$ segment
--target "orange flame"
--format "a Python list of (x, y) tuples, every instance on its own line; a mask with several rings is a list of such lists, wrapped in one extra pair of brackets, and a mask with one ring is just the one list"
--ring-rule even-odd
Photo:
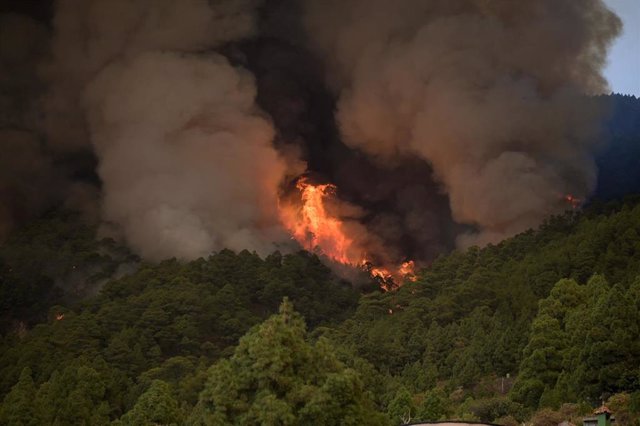
[(335, 261), (346, 264), (352, 264), (353, 260), (348, 253), (353, 244), (353, 240), (347, 237), (342, 222), (336, 218), (329, 216), (325, 206), (325, 199), (336, 191), (336, 187), (330, 184), (316, 185), (310, 185), (305, 178), (298, 180), (296, 187), (301, 191), (302, 205), (299, 220), (285, 221), (296, 240), (308, 251), (318, 251)]
[(418, 279), (417, 278), (415, 274), (415, 265), (414, 261), (410, 260), (402, 263), (398, 271), (400, 275), (409, 280), (413, 282), (414, 282)]
[(365, 270), (373, 277), (379, 280), (383, 289), (388, 289), (394, 286), (404, 278), (415, 281), (414, 261), (404, 262), (394, 274), (385, 268), (371, 263), (366, 254), (358, 245), (354, 238), (348, 236), (348, 230), (343, 221), (333, 215), (328, 211), (326, 203), (329, 198), (335, 196), (336, 186), (331, 184), (324, 184), (316, 185), (309, 183), (308, 179), (303, 177), (298, 180), (296, 187), (300, 192), (300, 205), (280, 205), (280, 215), (284, 225), (304, 249), (323, 255), (336, 262)]
[(564, 200), (571, 205), (573, 209), (577, 208), (581, 205), (582, 201), (581, 199), (576, 197), (571, 194), (567, 194), (564, 196)]

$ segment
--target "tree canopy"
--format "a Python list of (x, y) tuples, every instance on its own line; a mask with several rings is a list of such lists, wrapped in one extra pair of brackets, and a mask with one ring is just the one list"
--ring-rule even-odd
[(254, 253), (224, 250), (188, 263), (172, 259), (157, 263), (142, 262), (112, 240), (94, 240), (94, 231), (65, 214), (52, 214), (14, 233), (0, 251), (0, 288), (3, 306), (0, 356), (0, 423), (9, 425), (62, 424), (396, 424), (409, 421), (459, 419), (515, 424), (531, 419), (536, 425), (562, 418), (576, 421), (605, 399), (631, 425), (640, 415), (640, 201), (632, 198), (623, 203), (595, 204), (582, 211), (551, 218), (540, 227), (497, 244), (445, 254), (418, 273), (417, 280), (390, 292), (355, 287), (334, 275), (315, 255), (304, 252), (283, 255), (277, 252), (263, 258)]

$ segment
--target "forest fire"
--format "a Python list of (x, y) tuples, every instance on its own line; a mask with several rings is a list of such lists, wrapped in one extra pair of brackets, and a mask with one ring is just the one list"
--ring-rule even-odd
[(331, 216), (326, 210), (325, 199), (335, 193), (336, 187), (330, 184), (314, 185), (309, 183), (306, 178), (300, 178), (295, 187), (300, 191), (302, 204), (299, 212), (284, 222), (297, 241), (308, 251), (319, 251), (334, 261), (345, 264), (359, 264), (349, 252), (355, 242), (346, 235), (343, 224), (339, 219)]
[(414, 270), (415, 266), (413, 261), (404, 262), (395, 272), (374, 263), (370, 260), (365, 251), (349, 233), (348, 226), (336, 215), (332, 213), (328, 207), (329, 202), (333, 200), (337, 189), (335, 185), (329, 184), (312, 184), (307, 177), (302, 177), (295, 183), (300, 195), (299, 199), (289, 203), (280, 203), (280, 215), (283, 223), (295, 239), (304, 249), (326, 257), (335, 262), (361, 269), (380, 282), (382, 289), (389, 289), (401, 284), (403, 279), (416, 280)]
[(571, 194), (565, 194), (564, 199), (567, 203), (571, 205), (573, 209), (577, 208), (581, 205), (582, 201), (581, 199), (576, 197)]
[(416, 281), (417, 278), (415, 274), (415, 262), (411, 260), (402, 263), (398, 271), (399, 271), (400, 275), (407, 279), (411, 281)]

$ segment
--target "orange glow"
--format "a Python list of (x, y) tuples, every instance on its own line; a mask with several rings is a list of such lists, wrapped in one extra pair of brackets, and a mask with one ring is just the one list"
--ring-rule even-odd
[(582, 200), (570, 194), (568, 194), (563, 197), (565, 201), (571, 205), (573, 209), (574, 209), (578, 208), (581, 204)]
[(346, 236), (343, 224), (340, 220), (328, 214), (325, 205), (325, 199), (333, 194), (336, 186), (330, 184), (316, 185), (309, 184), (305, 178), (299, 180), (296, 186), (301, 193), (302, 206), (296, 220), (286, 220), (285, 224), (298, 242), (307, 250), (319, 252), (335, 261), (345, 264), (356, 264), (357, 262), (349, 256), (349, 250), (353, 244), (353, 240)]
[(415, 274), (415, 265), (414, 261), (410, 260), (402, 263), (398, 271), (401, 276), (413, 282), (414, 282), (418, 279), (417, 278)]
[(405, 262), (394, 272), (379, 265), (372, 264), (365, 252), (348, 232), (348, 228), (340, 218), (333, 215), (327, 208), (327, 204), (335, 195), (337, 188), (331, 184), (312, 185), (305, 177), (298, 180), (296, 187), (300, 194), (300, 200), (292, 203), (284, 203), (280, 205), (280, 214), (282, 222), (292, 235), (304, 249), (324, 256), (336, 262), (364, 270), (380, 282), (381, 288), (388, 290), (401, 283), (403, 278), (415, 281), (414, 266), (414, 261)]
[(56, 320), (58, 321), (63, 320), (65, 315), (63, 314), (56, 314)]
[(377, 277), (384, 281), (387, 281), (393, 278), (392, 275), (387, 269), (379, 267), (372, 267), (369, 271), (370, 275), (374, 277)]

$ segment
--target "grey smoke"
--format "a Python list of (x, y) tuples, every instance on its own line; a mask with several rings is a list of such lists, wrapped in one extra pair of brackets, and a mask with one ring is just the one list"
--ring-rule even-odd
[(620, 20), (599, 0), (536, 0), (516, 1), (488, 0), (401, 0), (394, 2), (383, 0), (306, 0), (306, 23), (313, 47), (325, 58), (329, 72), (328, 80), (339, 97), (337, 116), (344, 142), (377, 158), (381, 164), (398, 164), (404, 158), (417, 155), (430, 163), (449, 198), (455, 220), (476, 226), (480, 232), (460, 237), (461, 244), (494, 242), (538, 224), (546, 217), (568, 207), (562, 196), (569, 193), (582, 199), (592, 191), (597, 173), (590, 154), (596, 141), (598, 111), (583, 101), (584, 95), (602, 93), (608, 89), (601, 72), (608, 46), (621, 29)]
[(224, 43), (252, 35), (255, 29), (254, 16), (258, 1), (154, 0), (64, 0), (57, 3), (51, 63), (45, 68), (51, 87), (46, 102), (48, 134), (55, 145), (71, 147), (86, 143), (92, 144), (99, 159), (98, 172), (103, 184), (102, 219), (118, 231), (135, 250), (146, 258), (155, 260), (173, 256), (191, 259), (222, 248), (240, 249), (251, 248), (263, 253), (274, 249), (273, 243), (284, 239), (277, 221), (277, 189), (287, 166), (272, 146), (273, 129), (269, 119), (254, 106), (255, 86), (253, 78), (248, 72), (230, 65), (226, 59), (213, 51)]
[(253, 11), (260, 0), (224, 0), (211, 3), (206, 0), (112, 0), (61, 0), (56, 2), (55, 15), (53, 19), (54, 33), (51, 50), (51, 59), (42, 68), (50, 87), (45, 98), (47, 135), (53, 145), (70, 148), (90, 144), (87, 132), (82, 96), (86, 85), (107, 67), (115, 62), (149, 51), (195, 52), (218, 46), (227, 41), (251, 35), (254, 30)]
[[(20, 218), (36, 215), (55, 203), (90, 212), (98, 209), (104, 232), (122, 237), (138, 254), (153, 260), (169, 257), (194, 258), (222, 248), (270, 251), (288, 239), (277, 219), (278, 190), (286, 175), (304, 172), (295, 158), (307, 144), (310, 169), (334, 180), (347, 196), (344, 205), (357, 204), (359, 214), (350, 218), (349, 228), (369, 253), (383, 263), (396, 263), (408, 255), (428, 260), (447, 248), (446, 240), (455, 232), (445, 200), (432, 182), (431, 169), (446, 195), (455, 220), (478, 230), (458, 237), (460, 245), (491, 243), (536, 225), (547, 216), (567, 208), (565, 193), (583, 198), (591, 192), (597, 172), (592, 159), (600, 113), (584, 96), (608, 90), (601, 71), (609, 44), (620, 31), (620, 21), (598, 0), (290, 0), (57, 0), (51, 26), (17, 15), (0, 15), (0, 219), (0, 239)], [(101, 188), (71, 180), (72, 171), (61, 166), (69, 157), (88, 152), (96, 153)], [(324, 141), (332, 136), (331, 100), (317, 78), (322, 72), (337, 101), (336, 116), (343, 141), (353, 149)], [(263, 104), (278, 125), (256, 105), (256, 77), (260, 83)], [(287, 58), (278, 43), (299, 53)], [(237, 64), (257, 65), (256, 76)], [(303, 28), (297, 8), (304, 5)]]

